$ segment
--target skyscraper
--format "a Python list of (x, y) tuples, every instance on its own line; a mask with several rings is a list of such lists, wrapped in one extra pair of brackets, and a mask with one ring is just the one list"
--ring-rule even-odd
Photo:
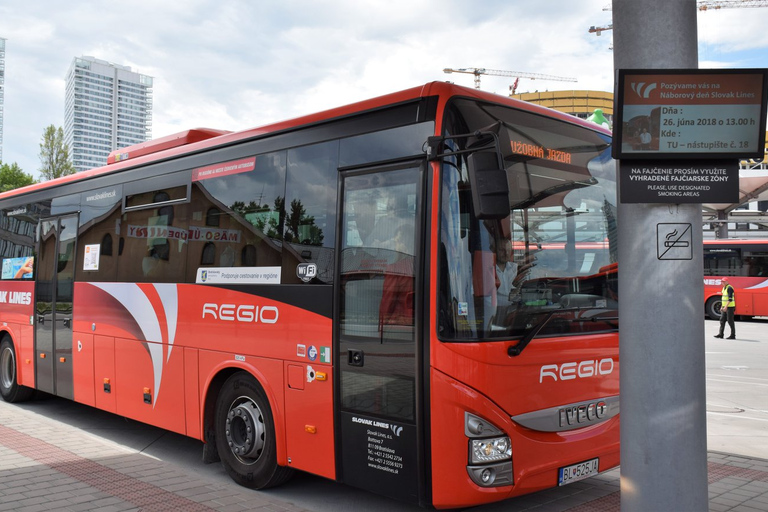
[(153, 78), (133, 71), (129, 66), (122, 66), (91, 57), (74, 58), (67, 73), (66, 82), (64, 136), (70, 150), (74, 167), (78, 172), (106, 164), (108, 155), (112, 150), (144, 142), (151, 137), (151, 119)]
[(0, 37), (0, 163), (3, 159), (2, 146), (3, 148), (3, 122), (4, 100), (4, 88), (5, 66), (5, 43), (6, 39)]

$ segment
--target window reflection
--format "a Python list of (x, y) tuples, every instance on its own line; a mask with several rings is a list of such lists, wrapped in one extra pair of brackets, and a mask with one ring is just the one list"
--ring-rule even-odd
[[(117, 280), (127, 282), (183, 282), (186, 268), (187, 228), (187, 218), (188, 204), (182, 203), (126, 211), (121, 217), (118, 227), (121, 238), (121, 245), (117, 267)], [(170, 196), (168, 190), (156, 190), (132, 196), (132, 203), (137, 204), (160, 204)]]
[(289, 150), (287, 155), (288, 169), (286, 192), (286, 218), (284, 230), (283, 282), (301, 282), (297, 275), (297, 265), (304, 263), (311, 263), (317, 265), (316, 276), (311, 282), (320, 283), (329, 283), (333, 281), (334, 267), (333, 269), (336, 221), (337, 177), (337, 165), (338, 141), (314, 145)]
[[(459, 100), (447, 114), (449, 133), (466, 134), (499, 123), (512, 145), (504, 157), (509, 187), (510, 214), (504, 219), (492, 220), (476, 218), (465, 153), (446, 156), (442, 170), (439, 263), (439, 328), (442, 339), (458, 341), (523, 336), (543, 321), (541, 334), (563, 334), (615, 330), (618, 304), (616, 253), (617, 233), (616, 227), (615, 166), (609, 154), (608, 138), (596, 132), (551, 119), (495, 105), (485, 105)], [(457, 151), (473, 145), (472, 137), (458, 137), (449, 141)]]
[(190, 261), (195, 263), (195, 267), (188, 269), (187, 281), (195, 282), (197, 272), (197, 265), (221, 267), (266, 266), (280, 266), (282, 259), (282, 226), (285, 220), (285, 186), (286, 160), (285, 151), (254, 156), (253, 168), (248, 170), (194, 181), (192, 192), (192, 211), (189, 227), (189, 247)]

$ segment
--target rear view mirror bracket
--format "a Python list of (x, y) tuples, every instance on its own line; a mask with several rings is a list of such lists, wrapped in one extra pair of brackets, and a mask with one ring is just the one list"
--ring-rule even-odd
[[(448, 156), (467, 154), (467, 165), (475, 217), (479, 219), (502, 219), (508, 216), (510, 211), (509, 188), (506, 172), (503, 161), (503, 156), (500, 137), (498, 131), (504, 127), (497, 123), (491, 131), (481, 130), (468, 134), (462, 134), (443, 137), (429, 137), (425, 145), (428, 160), (435, 161)], [(478, 139), (474, 147), (453, 151), (446, 151), (444, 144), (446, 140), (459, 139), (467, 139), (471, 137)]]

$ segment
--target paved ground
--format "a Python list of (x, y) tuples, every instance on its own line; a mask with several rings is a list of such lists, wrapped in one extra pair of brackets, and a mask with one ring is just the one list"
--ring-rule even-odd
[(255, 510), (264, 511), (300, 511), (306, 510), (232, 484), (210, 483), (178, 466), (144, 455), (136, 451), (83, 432), (79, 429), (0, 401), (0, 511), (11, 510), (15, 512), (64, 511), (186, 511), (190, 512)]
[[(201, 464), (197, 442), (134, 423), (81, 405), (54, 398), (19, 406), (0, 401), (0, 511), (34, 512), (47, 511), (230, 511), (250, 510), (265, 511), (417, 510), (416, 508), (378, 497), (359, 491), (315, 477), (299, 478), (276, 490), (265, 493), (247, 490), (229, 481), (219, 466)], [(768, 413), (767, 398), (768, 322), (738, 323), (738, 339), (732, 342), (712, 338), (716, 323), (707, 321), (708, 457), (710, 511), (768, 512)], [(620, 470), (616, 469), (564, 487), (474, 509), (483, 512), (507, 511), (576, 512), (620, 510)], [(183, 458), (173, 456), (176, 448), (145, 449), (155, 438), (146, 435), (172, 438), (192, 454)]]

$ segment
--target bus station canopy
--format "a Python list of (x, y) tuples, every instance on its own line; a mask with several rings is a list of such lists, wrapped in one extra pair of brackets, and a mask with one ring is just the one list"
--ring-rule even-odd
[(753, 210), (736, 210), (741, 206), (750, 202), (759, 201), (768, 201), (768, 164), (763, 162), (752, 166), (741, 166), (739, 180), (739, 196), (737, 202), (731, 203), (703, 203), (703, 219), (705, 223), (716, 222), (726, 222), (753, 223), (768, 226), (768, 212)]

